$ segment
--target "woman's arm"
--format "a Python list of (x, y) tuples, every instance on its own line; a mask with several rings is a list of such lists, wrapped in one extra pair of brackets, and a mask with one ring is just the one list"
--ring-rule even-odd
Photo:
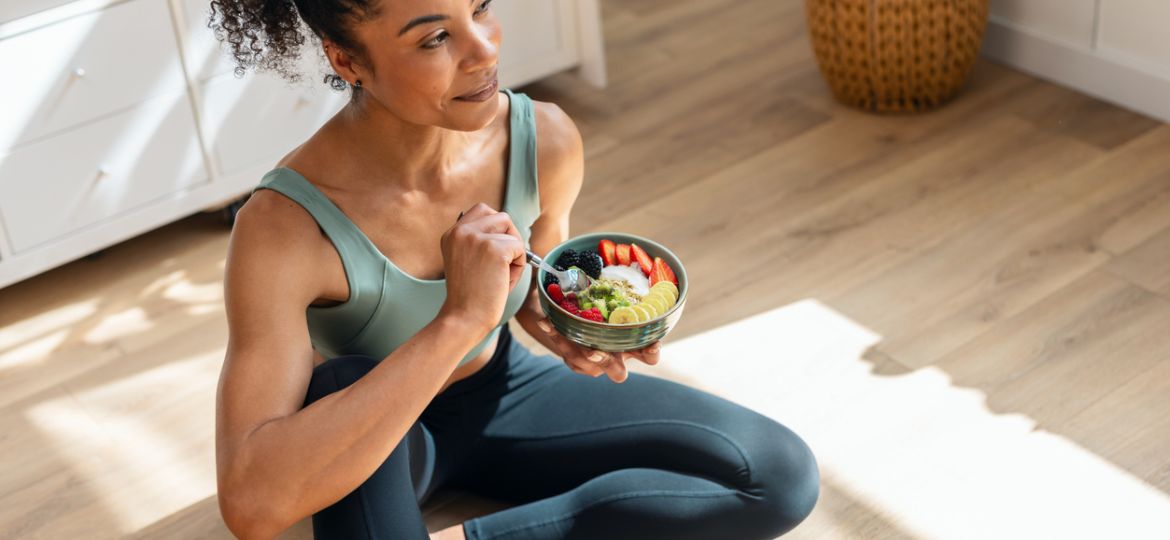
[(321, 282), (313, 264), (296, 264), (296, 260), (315, 261), (323, 255), (318, 227), (306, 213), (290, 211), (288, 201), (263, 191), (240, 210), (229, 245), (225, 281), (225, 297), (230, 337), (217, 394), (216, 450), (219, 505), (225, 522), (233, 533), (244, 538), (270, 538), (303, 518), (341, 499), (368, 478), (386, 459), (455, 368), (458, 361), (487, 333), (488, 327), (469, 316), (446, 310), (360, 380), (301, 409), (314, 365), (304, 312)]
[[(582, 139), (572, 120), (555, 104), (534, 102), (537, 122), (537, 156), (541, 214), (531, 227), (530, 244), (532, 251), (543, 257), (554, 247), (569, 238), (570, 214), (583, 183), (584, 168)], [(586, 348), (569, 341), (554, 330), (545, 316), (539, 302), (539, 272), (533, 272), (526, 301), (515, 317), (523, 329), (545, 347), (561, 356), (572, 371), (596, 377), (606, 373), (614, 382), (622, 382), (628, 376), (624, 361), (632, 357), (650, 365), (657, 364), (659, 347), (657, 343), (642, 350), (613, 354)]]
[[(541, 214), (531, 226), (529, 242), (531, 250), (542, 258), (554, 247), (569, 238), (571, 211), (583, 183), (584, 168), (582, 139), (574, 122), (556, 104), (534, 101), (537, 131), (537, 169)], [(548, 349), (557, 351), (551, 337), (536, 325), (544, 316), (538, 300), (539, 272), (533, 271), (526, 301), (515, 317), (523, 329)]]

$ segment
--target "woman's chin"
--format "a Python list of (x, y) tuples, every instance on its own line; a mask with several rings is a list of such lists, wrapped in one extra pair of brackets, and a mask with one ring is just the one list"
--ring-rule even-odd
[(471, 102), (456, 100), (452, 112), (457, 113), (450, 116), (453, 124), (449, 128), (461, 131), (477, 131), (490, 125), (496, 118), (499, 112), (500, 105), (498, 99), (492, 99), (484, 102)]

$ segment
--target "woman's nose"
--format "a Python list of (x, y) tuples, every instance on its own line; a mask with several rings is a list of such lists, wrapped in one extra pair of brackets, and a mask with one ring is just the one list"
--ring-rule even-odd
[(469, 43), (469, 48), (463, 62), (464, 71), (471, 73), (494, 67), (498, 62), (499, 52), (499, 30), (498, 25), (484, 25), (478, 27)]

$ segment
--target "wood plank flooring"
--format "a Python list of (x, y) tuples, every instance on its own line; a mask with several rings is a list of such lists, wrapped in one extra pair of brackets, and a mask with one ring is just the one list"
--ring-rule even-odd
[[(979, 62), (963, 95), (939, 111), (913, 116), (875, 116), (841, 106), (828, 96), (807, 42), (802, 3), (796, 0), (606, 1), (603, 10), (611, 87), (597, 91), (565, 73), (521, 89), (538, 99), (556, 102), (576, 120), (585, 139), (587, 179), (572, 218), (573, 234), (619, 229), (655, 238), (680, 254), (693, 283), (685, 315), (668, 343), (662, 366), (637, 371), (672, 378), (758, 407), (799, 429), (823, 458), (823, 494), (814, 515), (791, 536), (798, 538), (885, 538), (968, 537), (900, 506), (897, 488), (873, 478), (837, 445), (856, 418), (868, 418), (874, 450), (920, 457), (922, 474), (965, 474), (950, 462), (980, 455), (940, 455), (945, 440), (928, 438), (926, 417), (866, 416), (860, 401), (831, 401), (837, 416), (807, 410), (836, 390), (825, 350), (867, 370), (854, 388), (869, 391), (916, 377), (946, 376), (946, 387), (915, 405), (928, 415), (934, 401), (975, 397), (990, 419), (1026, 418), (1032, 430), (1066, 441), (1069, 455), (1093, 457), (1122, 486), (1140, 486), (1151, 508), (1170, 509), (1170, 163), (1170, 126), (988, 62)], [(218, 514), (214, 486), (213, 404), (227, 334), (222, 305), (222, 275), (228, 231), (215, 214), (199, 214), (0, 291), (0, 538), (228, 538)], [(690, 360), (704, 343), (811, 302), (875, 336), (873, 345), (842, 353), (830, 339), (789, 355), (784, 374), (804, 383), (786, 395), (772, 395), (756, 383), (778, 373), (748, 357), (721, 365)], [(445, 492), (427, 507), (429, 525), (436, 529), (500, 505)], [(727, 349), (765, 358), (767, 341)], [(914, 436), (903, 442), (881, 441), (882, 430)], [(1055, 532), (1039, 518), (1019, 530)], [(989, 441), (991, 457), (1015, 443)], [(312, 536), (304, 521), (285, 536)], [(956, 491), (922, 497), (963, 497)]]

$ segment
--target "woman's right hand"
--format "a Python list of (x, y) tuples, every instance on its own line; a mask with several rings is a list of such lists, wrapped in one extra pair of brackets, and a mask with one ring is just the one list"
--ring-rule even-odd
[(519, 280), (526, 264), (526, 250), (521, 236), (507, 212), (498, 212), (481, 201), (467, 211), (440, 238), (447, 292), (443, 310), (466, 318), (488, 330), (498, 324), (503, 312), (508, 296)]

